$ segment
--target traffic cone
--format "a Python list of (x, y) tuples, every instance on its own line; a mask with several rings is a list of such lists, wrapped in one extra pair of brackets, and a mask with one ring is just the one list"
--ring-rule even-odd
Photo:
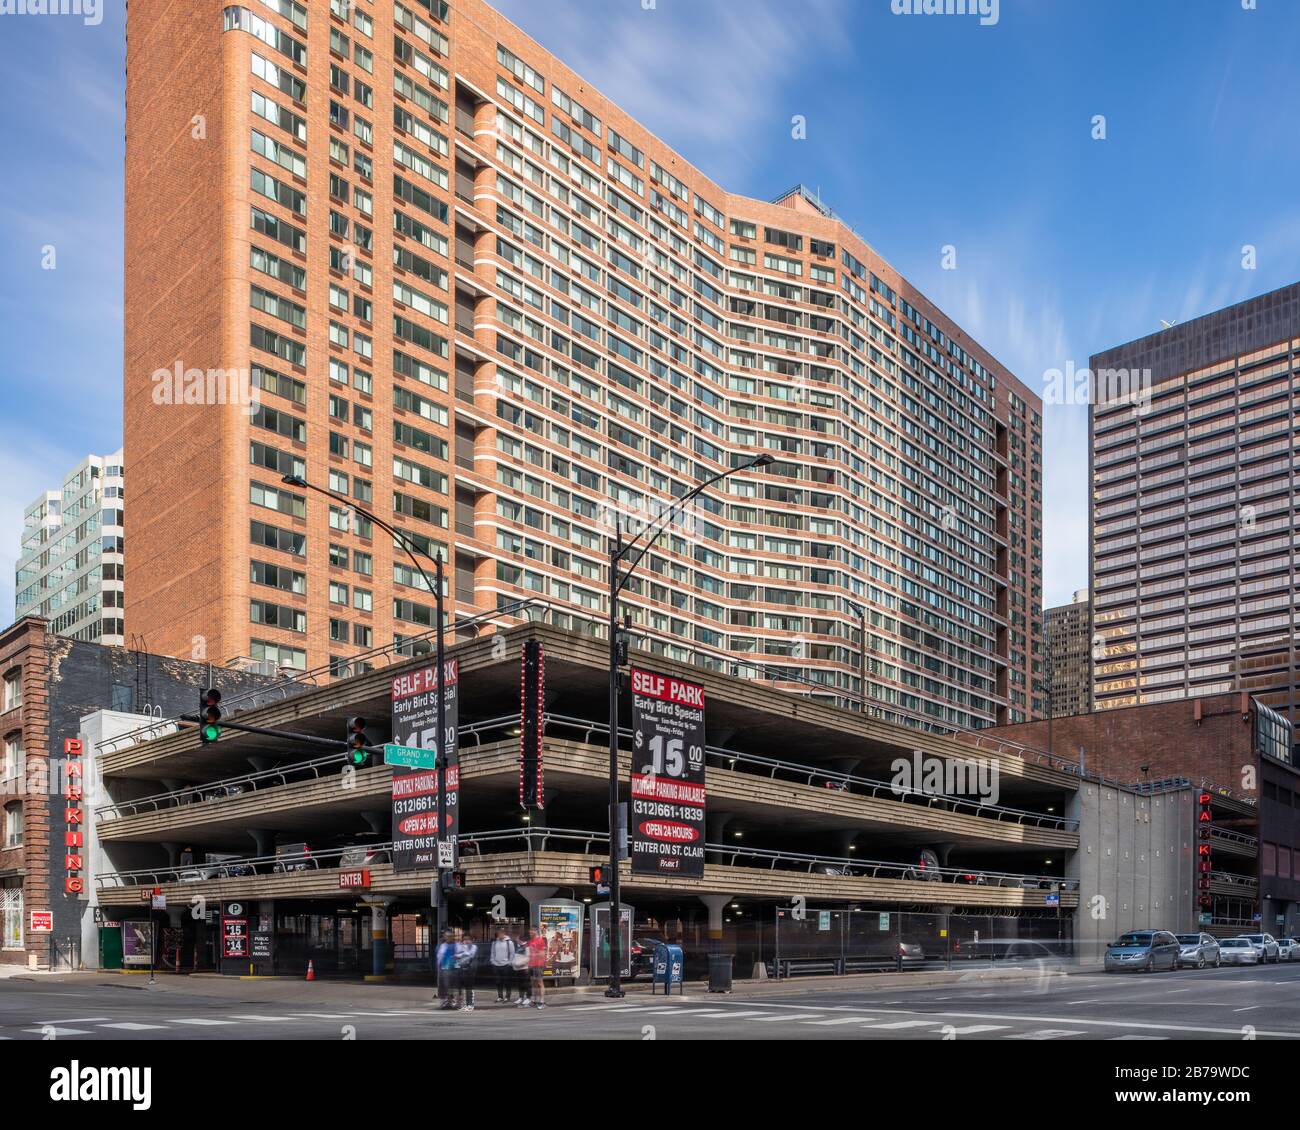
[(309, 961), (306, 977), (306, 981), (311, 982), (315, 981), (314, 966), (313, 962), (310, 958)]

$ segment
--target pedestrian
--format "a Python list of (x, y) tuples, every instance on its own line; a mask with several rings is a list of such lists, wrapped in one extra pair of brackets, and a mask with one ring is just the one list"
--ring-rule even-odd
[(528, 946), (532, 937), (531, 930), (525, 926), (520, 930), (520, 940), (512, 960), (512, 967), (518, 994), (517, 1007), (531, 1007), (531, 987), (529, 969), (530, 953)]
[(437, 947), (435, 960), (438, 980), (438, 994), (442, 1001), (441, 1009), (448, 1010), (456, 1008), (455, 949), (455, 936), (452, 928), (444, 930), (442, 942)]
[(511, 993), (514, 978), (513, 961), (517, 948), (515, 943), (504, 926), (499, 926), (496, 930), (496, 935), (490, 947), (489, 960), (495, 980), (496, 994), (496, 1004), (508, 1003)]
[(455, 954), (457, 976), (463, 1011), (474, 1011), (474, 988), (477, 969), (478, 946), (467, 931), (458, 931), (458, 936)]
[(547, 944), (543, 933), (539, 930), (527, 944), (529, 962), (528, 967), (530, 997), (535, 1008), (545, 1009), (543, 974), (547, 955)]

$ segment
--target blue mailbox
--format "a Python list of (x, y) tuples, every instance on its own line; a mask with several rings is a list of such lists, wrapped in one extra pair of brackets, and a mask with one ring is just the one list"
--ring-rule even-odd
[(657, 943), (654, 952), (652, 982), (652, 995), (656, 992), (656, 985), (663, 985), (665, 995), (671, 995), (672, 985), (677, 984), (679, 995), (683, 993), (683, 974), (684, 964), (683, 951), (681, 945)]

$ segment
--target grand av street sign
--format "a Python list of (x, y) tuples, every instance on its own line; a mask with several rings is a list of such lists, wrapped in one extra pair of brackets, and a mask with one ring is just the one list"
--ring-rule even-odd
[(428, 749), (398, 745), (386, 744), (384, 748), (385, 762), (390, 765), (396, 765), (412, 768), (421, 768), (432, 769), (436, 768), (437, 751), (433, 749)]

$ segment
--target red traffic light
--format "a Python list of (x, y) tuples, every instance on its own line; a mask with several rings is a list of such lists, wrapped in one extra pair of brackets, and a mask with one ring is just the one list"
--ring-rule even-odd
[(607, 885), (609, 868), (606, 866), (592, 866), (589, 872), (590, 881), (593, 885), (602, 886)]

